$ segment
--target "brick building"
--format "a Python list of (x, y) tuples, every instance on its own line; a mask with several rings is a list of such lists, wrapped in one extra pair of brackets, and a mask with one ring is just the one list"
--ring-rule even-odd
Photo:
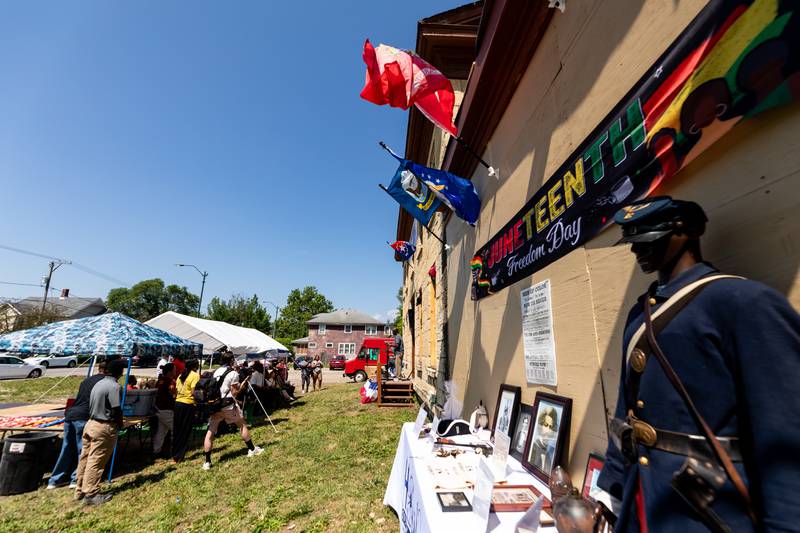
[(324, 313), (316, 315), (307, 322), (309, 329), (307, 338), (302, 339), (307, 342), (307, 354), (313, 357), (319, 354), (325, 363), (334, 355), (343, 355), (349, 359), (354, 356), (366, 337), (386, 337), (391, 336), (391, 327), (363, 312), (352, 309), (342, 309), (329, 313)]

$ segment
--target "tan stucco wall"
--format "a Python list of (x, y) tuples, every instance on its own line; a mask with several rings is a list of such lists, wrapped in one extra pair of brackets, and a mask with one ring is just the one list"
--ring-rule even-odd
[[(449, 352), (453, 376), (463, 394), (466, 416), (481, 399), (493, 415), (500, 382), (522, 386), (522, 402), (532, 404), (536, 390), (548, 390), (573, 399), (569, 471), (580, 482), (589, 451), (604, 453), (606, 445), (605, 411), (613, 411), (616, 401), (621, 351), (621, 334), (628, 309), (650, 280), (638, 271), (626, 247), (610, 247), (618, 237), (618, 229), (610, 228), (586, 245), (530, 277), (476, 303), (471, 301), (469, 262), (474, 252), (509, 220), (650, 67), (704, 5), (704, 0), (586, 1), (569, 3), (564, 15), (557, 12), (483, 157), (500, 169), (500, 179), (488, 178), (480, 166), (473, 178), (484, 204), (476, 230), (453, 217), (446, 230), (451, 247), (447, 275)], [(800, 250), (800, 108), (797, 104), (772, 111), (738, 126), (657, 192), (697, 201), (706, 209), (711, 222), (704, 243), (705, 257), (724, 270), (762, 280), (789, 296), (795, 306), (800, 308), (800, 286), (797, 275)], [(551, 280), (558, 377), (556, 388), (527, 386), (524, 379), (519, 291), (544, 279)]]

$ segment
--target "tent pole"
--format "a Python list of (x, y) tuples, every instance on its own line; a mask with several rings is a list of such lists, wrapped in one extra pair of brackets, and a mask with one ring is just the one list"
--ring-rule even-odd
[[(126, 373), (121, 402), (121, 406), (120, 406), (123, 411), (123, 421), (124, 419), (124, 409), (127, 390), (128, 383), (132, 366), (132, 356), (129, 356), (128, 359), (127, 371)], [(117, 430), (117, 439), (115, 440), (114, 449), (112, 453), (111, 463), (109, 469), (108, 480), (106, 481), (110, 484), (112, 480), (113, 473), (118, 442), (119, 438), (119, 432), (121, 428)]]

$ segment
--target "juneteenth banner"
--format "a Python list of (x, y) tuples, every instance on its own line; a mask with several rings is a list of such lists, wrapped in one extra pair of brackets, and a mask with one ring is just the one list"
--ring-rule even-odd
[(473, 282), (472, 299), (484, 298), (547, 266), (597, 235), (612, 219), (620, 205), (648, 195), (665, 180), (679, 171), (739, 122), (768, 109), (796, 100), (800, 92), (800, 7), (797, 0), (712, 0), (637, 84), (566, 161), (503, 228), (474, 254), (471, 264)]

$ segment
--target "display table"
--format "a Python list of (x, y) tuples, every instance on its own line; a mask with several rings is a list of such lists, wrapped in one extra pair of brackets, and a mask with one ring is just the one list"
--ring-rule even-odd
[[(428, 438), (420, 440), (414, 430), (414, 423), (405, 423), (402, 428), (398, 446), (384, 498), (384, 504), (394, 509), (399, 518), (401, 531), (406, 532), (420, 533), (442, 531), (456, 531), (463, 533), (474, 531), (483, 531), (477, 515), (472, 512), (442, 512), (435, 490), (435, 482), (426, 465), (431, 456), (432, 440)], [(543, 483), (526, 471), (516, 459), (509, 457), (507, 483), (511, 485), (532, 485), (549, 499), (549, 490)], [(520, 512), (490, 513), (487, 531), (500, 532), (514, 532), (517, 523), (524, 513)], [(539, 531), (543, 533), (553, 533), (557, 530), (551, 526), (540, 526)], [(471, 504), (473, 495), (471, 490), (463, 490)]]

